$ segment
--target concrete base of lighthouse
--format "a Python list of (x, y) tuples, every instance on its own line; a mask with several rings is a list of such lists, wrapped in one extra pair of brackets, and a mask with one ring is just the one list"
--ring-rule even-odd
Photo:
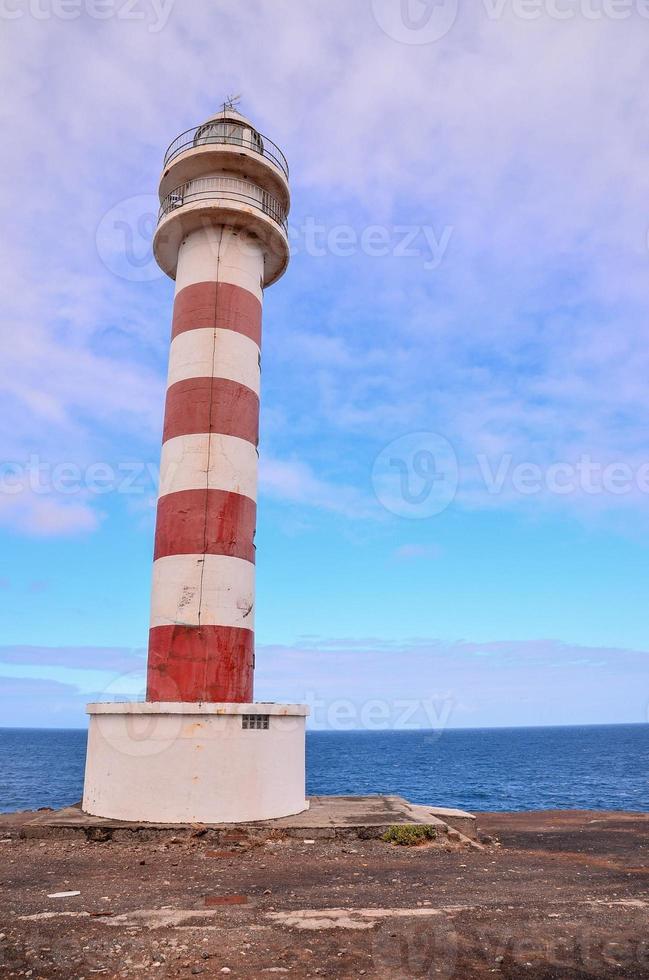
[(264, 703), (247, 704), (167, 703), (93, 703), (86, 708), (90, 717), (83, 808), (90, 815), (130, 821), (158, 823), (233, 823), (257, 821), (293, 815), (309, 808), (305, 795), (305, 723), (308, 712), (307, 706)]

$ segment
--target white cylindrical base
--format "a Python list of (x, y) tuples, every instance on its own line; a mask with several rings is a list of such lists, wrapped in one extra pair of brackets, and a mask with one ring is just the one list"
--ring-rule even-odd
[(148, 703), (92, 704), (87, 709), (90, 716), (83, 810), (91, 815), (137, 822), (166, 823), (233, 823), (258, 821), (296, 814), (309, 808), (305, 796), (305, 723), (308, 707), (300, 705), (259, 704)]

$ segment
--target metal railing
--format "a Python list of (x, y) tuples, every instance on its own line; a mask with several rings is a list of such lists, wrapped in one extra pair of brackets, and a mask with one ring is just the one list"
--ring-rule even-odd
[(288, 229), (286, 211), (273, 195), (251, 182), (240, 179), (223, 176), (195, 178), (181, 185), (166, 196), (161, 204), (158, 216), (158, 221), (174, 210), (188, 204), (201, 200), (222, 199), (236, 201), (256, 208), (270, 217), (288, 234)]
[(163, 169), (177, 156), (185, 150), (205, 145), (234, 145), (249, 149), (269, 160), (283, 172), (288, 180), (289, 174), (288, 163), (285, 156), (273, 141), (248, 127), (230, 127), (236, 131), (228, 133), (216, 131), (218, 121), (213, 125), (203, 123), (179, 135), (169, 146), (164, 156)]

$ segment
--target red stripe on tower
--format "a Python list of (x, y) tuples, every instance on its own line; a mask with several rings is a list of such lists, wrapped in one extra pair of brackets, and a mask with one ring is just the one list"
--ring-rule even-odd
[(200, 282), (184, 287), (177, 295), (174, 302), (172, 330), (172, 339), (182, 332), (193, 329), (209, 327), (233, 330), (247, 336), (261, 347), (262, 307), (260, 301), (248, 290), (232, 284), (223, 282)]
[(179, 436), (202, 433), (218, 433), (243, 439), (257, 445), (259, 429), (259, 398), (250, 388), (230, 380), (216, 377), (208, 378), (201, 377), (177, 382), (170, 387), (167, 392), (163, 433), (163, 442)]
[(214, 489), (199, 489), (175, 492), (160, 498), (158, 505), (155, 541), (154, 560), (173, 555), (212, 554), (240, 558), (255, 563), (254, 539), (256, 520), (256, 503), (245, 495)]
[(238, 702), (249, 703), (253, 700), (254, 636), (251, 630), (219, 626), (187, 627), (177, 625), (151, 628), (149, 638), (149, 662), (147, 699), (151, 701), (197, 701), (234, 703)]

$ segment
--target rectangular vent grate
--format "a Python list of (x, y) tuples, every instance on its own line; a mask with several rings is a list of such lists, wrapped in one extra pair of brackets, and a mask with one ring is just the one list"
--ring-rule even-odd
[(260, 715), (244, 714), (242, 717), (242, 728), (245, 730), (269, 730), (269, 715)]

